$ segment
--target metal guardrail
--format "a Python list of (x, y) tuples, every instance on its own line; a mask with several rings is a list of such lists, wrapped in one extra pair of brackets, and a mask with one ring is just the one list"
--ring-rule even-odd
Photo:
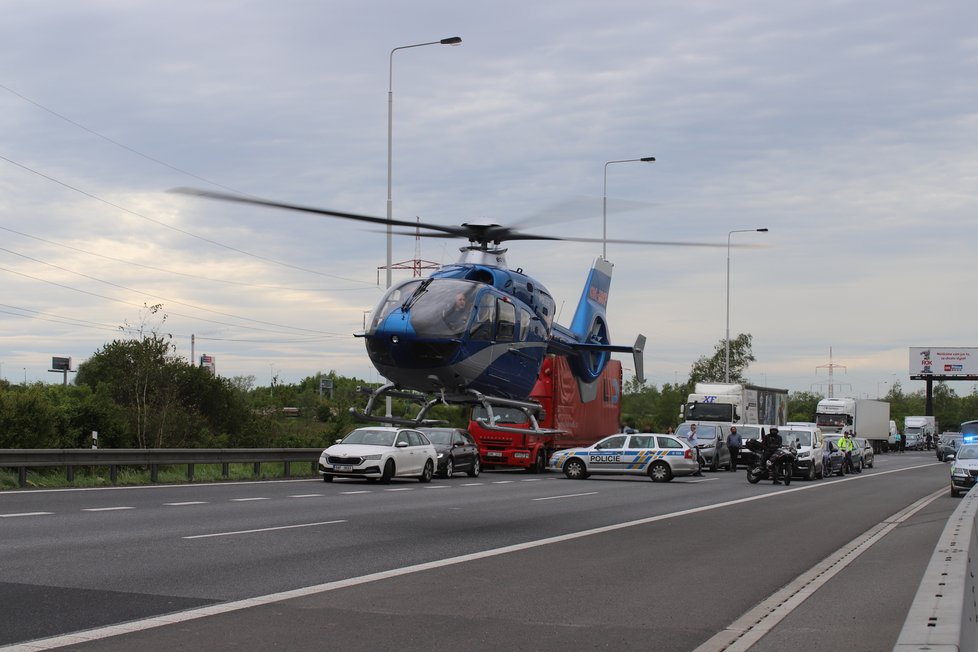
[(978, 650), (978, 598), (976, 594), (976, 575), (978, 571), (978, 532), (976, 518), (978, 511), (978, 491), (972, 490), (967, 493), (951, 516), (940, 538), (922, 579), (893, 652), (928, 651), (932, 652)]
[(187, 465), (187, 476), (190, 481), (194, 479), (194, 465), (199, 464), (221, 464), (223, 477), (228, 477), (230, 464), (250, 463), (254, 465), (254, 474), (258, 476), (262, 463), (284, 463), (284, 476), (290, 477), (292, 462), (310, 463), (315, 474), (322, 449), (300, 448), (278, 448), (264, 449), (243, 448), (239, 449), (0, 449), (0, 468), (14, 468), (18, 470), (20, 487), (27, 487), (27, 469), (43, 467), (65, 467), (67, 481), (73, 481), (75, 466), (108, 466), (112, 483), (117, 481), (119, 467), (129, 466), (149, 467), (152, 482), (158, 482), (158, 470), (161, 465)]

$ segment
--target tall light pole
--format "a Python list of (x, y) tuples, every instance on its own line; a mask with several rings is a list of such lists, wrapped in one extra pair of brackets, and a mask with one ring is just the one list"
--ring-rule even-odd
[[(392, 154), (393, 96), (392, 92), (393, 68), (393, 57), (395, 52), (401, 50), (439, 44), (456, 46), (462, 43), (461, 37), (455, 36), (437, 41), (421, 43), (393, 48), (390, 53), (389, 62), (388, 120), (387, 157), (387, 218), (389, 223), (392, 218)], [(392, 225), (388, 223), (386, 231), (386, 287), (390, 289), (392, 282)]]
[(730, 346), (730, 329), (729, 325), (730, 319), (730, 253), (731, 237), (733, 233), (750, 232), (768, 232), (768, 228), (759, 228), (755, 229), (751, 229), (733, 230), (728, 232), (727, 253), (726, 288), (726, 326), (725, 349), (725, 382), (729, 384)]
[[(462, 44), (462, 38), (455, 36), (435, 41), (415, 44), (393, 48), (390, 53), (389, 60), (388, 120), (387, 147), (387, 199), (386, 208), (388, 224), (386, 230), (386, 289), (390, 288), (392, 284), (392, 189), (392, 141), (393, 111), (393, 54), (399, 50), (421, 47), (438, 44), (456, 46)], [(387, 417), (392, 417), (392, 403), (389, 395), (385, 400)]]
[(607, 232), (606, 228), (607, 220), (607, 175), (608, 165), (616, 163), (639, 162), (656, 162), (654, 157), (649, 156), (641, 158), (633, 159), (607, 161), (604, 165), (604, 181), (603, 204), (603, 224), (602, 241), (603, 245), (602, 254), (602, 258), (606, 260), (606, 236)]

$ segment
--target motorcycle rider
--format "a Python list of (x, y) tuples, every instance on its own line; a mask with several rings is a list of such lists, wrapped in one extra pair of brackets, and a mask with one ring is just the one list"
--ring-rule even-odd
[[(766, 470), (770, 456), (781, 448), (784, 443), (777, 427), (772, 427), (764, 438), (763, 443), (763, 448), (761, 458), (761, 468)], [(774, 484), (780, 484), (780, 482), (774, 475), (772, 470), (772, 476), (774, 479)]]

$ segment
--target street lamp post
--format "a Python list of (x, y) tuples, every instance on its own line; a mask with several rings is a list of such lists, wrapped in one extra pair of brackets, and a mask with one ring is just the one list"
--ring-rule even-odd
[[(393, 56), (396, 51), (401, 50), (439, 44), (455, 46), (461, 44), (462, 38), (455, 36), (435, 41), (415, 44), (393, 48), (390, 53), (389, 60), (388, 120), (387, 147), (387, 195), (386, 210), (388, 223), (386, 230), (386, 289), (390, 288), (392, 284), (392, 199), (392, 154), (393, 96), (392, 92), (393, 84)], [(386, 416), (390, 417), (392, 413), (392, 406), (391, 399), (388, 395), (386, 399)]]
[(654, 157), (649, 156), (641, 158), (633, 159), (607, 161), (604, 165), (604, 182), (603, 205), (603, 224), (602, 241), (603, 245), (602, 254), (602, 258), (606, 259), (606, 239), (607, 232), (606, 228), (607, 220), (607, 175), (608, 165), (615, 163), (640, 162), (656, 162)]
[(730, 346), (730, 329), (729, 325), (730, 307), (730, 253), (731, 237), (733, 233), (750, 232), (768, 232), (768, 228), (759, 228), (755, 229), (751, 229), (733, 230), (728, 232), (727, 253), (726, 286), (726, 326), (725, 349), (725, 382), (729, 384)]
[(392, 116), (393, 108), (392, 82), (393, 78), (393, 56), (396, 51), (401, 50), (439, 44), (455, 46), (461, 44), (462, 39), (456, 36), (437, 41), (421, 43), (393, 48), (390, 53), (389, 62), (388, 120), (387, 157), (387, 217), (388, 223), (386, 231), (386, 287), (390, 288), (392, 281), (392, 225), (390, 221), (392, 217), (392, 129), (393, 121)]

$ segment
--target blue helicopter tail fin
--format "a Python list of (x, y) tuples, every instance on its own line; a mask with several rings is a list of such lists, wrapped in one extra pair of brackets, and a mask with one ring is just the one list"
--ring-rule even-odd
[(606, 310), (612, 275), (613, 265), (605, 259), (598, 257), (592, 266), (570, 326), (570, 330), (580, 342), (589, 343), (608, 343), (607, 333)]

